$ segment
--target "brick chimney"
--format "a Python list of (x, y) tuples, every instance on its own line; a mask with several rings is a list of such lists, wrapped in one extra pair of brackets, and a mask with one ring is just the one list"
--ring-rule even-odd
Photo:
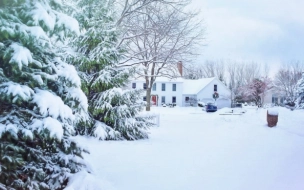
[(183, 66), (181, 61), (180, 60), (177, 64), (177, 67), (179, 72), (182, 78), (183, 74)]

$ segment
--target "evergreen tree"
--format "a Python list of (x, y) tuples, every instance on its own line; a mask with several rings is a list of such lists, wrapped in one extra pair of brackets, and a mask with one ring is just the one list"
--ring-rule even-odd
[(298, 85), (297, 92), (299, 96), (298, 99), (298, 107), (302, 109), (304, 109), (304, 71), (302, 74), (302, 78), (298, 81)]
[(87, 99), (81, 88), (81, 81), (74, 67), (65, 62), (64, 57), (67, 56), (65, 41), (79, 32), (78, 21), (62, 13), (63, 5), (60, 0), (1, 0), (0, 5), (0, 189), (63, 189), (67, 184), (69, 177), (86, 167), (81, 156), (83, 150), (70, 138), (75, 132), (75, 124), (86, 117), (87, 109)]
[(82, 77), (83, 89), (89, 100), (89, 111), (92, 117), (91, 128), (86, 128), (84, 124), (78, 128), (79, 134), (88, 134), (96, 136), (101, 139), (105, 140), (110, 139), (123, 139), (134, 140), (148, 137), (146, 130), (152, 123), (149, 122), (149, 118), (140, 117), (139, 113), (145, 105), (141, 96), (142, 91), (136, 90), (121, 90), (128, 83), (128, 79), (132, 72), (132, 69), (118, 67), (118, 63), (121, 58), (121, 53), (123, 49), (117, 47), (119, 33), (115, 25), (115, 21), (113, 1), (109, 0), (84, 0), (79, 2), (78, 7), (82, 10), (78, 17), (83, 33), (77, 42), (78, 51), (80, 55), (77, 66), (79, 70), (79, 75)]

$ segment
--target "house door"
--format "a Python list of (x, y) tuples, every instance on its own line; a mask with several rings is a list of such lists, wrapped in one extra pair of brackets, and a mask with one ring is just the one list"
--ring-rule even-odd
[(153, 95), (152, 96), (151, 101), (152, 99), (152, 105), (157, 105), (157, 96)]

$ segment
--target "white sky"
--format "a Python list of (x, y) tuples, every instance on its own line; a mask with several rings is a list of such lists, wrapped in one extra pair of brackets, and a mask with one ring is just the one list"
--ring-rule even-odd
[(281, 63), (299, 60), (304, 61), (304, 0), (212, 0), (192, 0), (192, 3), (195, 8), (200, 8), (201, 16), (205, 21), (206, 28), (207, 32), (206, 37), (206, 46), (200, 50), (202, 55), (198, 57), (197, 62), (201, 62), (206, 59), (219, 60), (217, 59), (230, 60), (238, 60), (253, 61), (263, 63), (270, 63), (272, 66)]

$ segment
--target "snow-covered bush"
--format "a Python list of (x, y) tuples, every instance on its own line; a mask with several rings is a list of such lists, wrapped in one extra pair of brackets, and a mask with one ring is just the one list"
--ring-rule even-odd
[(78, 21), (62, 13), (64, 6), (60, 0), (15, 0), (13, 1), (1, 1), (0, 18), (0, 189), (63, 189), (66, 185), (70, 176), (84, 168), (85, 164), (81, 156), (82, 150), (71, 138), (75, 131), (75, 124), (86, 119), (88, 106), (86, 97), (81, 88), (81, 81), (74, 66), (69, 65), (63, 60), (67, 54), (66, 40), (79, 33)]
[(89, 109), (91, 117), (91, 122), (88, 129), (88, 124), (83, 124), (78, 126), (77, 130), (79, 134), (87, 134), (95, 136), (103, 140), (125, 139), (132, 140), (146, 138), (148, 137), (147, 128), (152, 125), (148, 118), (139, 117), (139, 113), (145, 106), (141, 96), (141, 91), (137, 90), (122, 90), (126, 85), (133, 69), (120, 67), (118, 63), (122, 59), (121, 53), (124, 49), (117, 46), (119, 33), (115, 25), (114, 6), (112, 0), (80, 0), (78, 4), (80, 12), (77, 18), (80, 22), (81, 29), (83, 32), (75, 42), (79, 54), (78, 59), (72, 61), (78, 69), (82, 80), (82, 87), (88, 98), (89, 102)]
[(298, 107), (302, 109), (304, 109), (304, 72), (302, 73), (302, 77), (298, 82), (297, 86), (298, 102)]

